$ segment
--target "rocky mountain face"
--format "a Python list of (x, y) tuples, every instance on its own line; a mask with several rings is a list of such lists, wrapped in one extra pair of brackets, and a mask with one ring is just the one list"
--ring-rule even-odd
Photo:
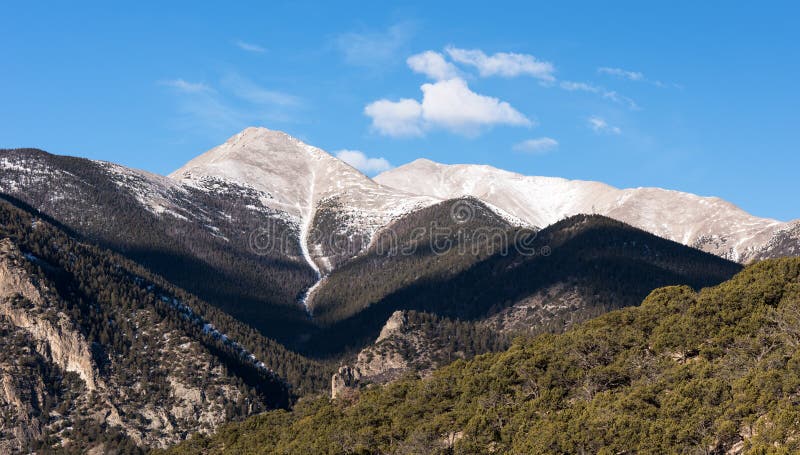
[[(752, 216), (725, 200), (657, 188), (618, 189), (599, 182), (522, 175), (482, 165), (445, 165), (422, 159), (377, 175), (374, 181), (402, 190), (444, 199), (472, 196), (498, 207), (534, 226), (545, 227), (567, 217), (578, 214), (598, 214), (622, 221), (661, 237), (703, 250), (730, 260), (746, 263), (756, 259), (781, 256), (790, 249), (776, 245), (787, 240), (787, 232), (798, 231), (800, 220), (788, 223)], [(799, 248), (794, 236), (793, 248)]]
[[(6, 453), (57, 450), (111, 452), (118, 449), (126, 452), (175, 443), (195, 432), (212, 432), (223, 422), (277, 407), (288, 407), (293, 398), (290, 369), (276, 358), (291, 362), (294, 368), (325, 370), (286, 351), (274, 342), (259, 337), (246, 327), (119, 256), (79, 242), (45, 221), (2, 201), (0, 205), (0, 363), (0, 452)], [(307, 371), (303, 374), (309, 379), (314, 376)]]
[(26, 271), (26, 258), (16, 245), (7, 238), (0, 241), (0, 326), (4, 332), (1, 370), (3, 389), (0, 406), (5, 409), (0, 446), (5, 453), (29, 450), (31, 444), (44, 440), (57, 440), (59, 446), (68, 446), (76, 427), (112, 428), (122, 433), (138, 446), (161, 446), (179, 441), (190, 430), (212, 431), (227, 419), (225, 407), (233, 404), (251, 407), (245, 414), (266, 408), (260, 402), (248, 403), (247, 394), (240, 391), (223, 365), (200, 344), (164, 323), (151, 310), (143, 309), (129, 315), (140, 328), (137, 341), (145, 350), (134, 354), (161, 383), (155, 382), (125, 367), (109, 352), (99, 353), (101, 346), (89, 341), (80, 324), (59, 307), (58, 297), (40, 278)]

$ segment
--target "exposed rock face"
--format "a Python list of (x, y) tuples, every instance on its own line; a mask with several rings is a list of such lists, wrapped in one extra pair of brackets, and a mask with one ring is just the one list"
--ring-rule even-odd
[[(409, 361), (400, 353), (401, 345), (407, 347), (416, 343), (411, 343), (413, 335), (405, 336), (404, 332), (407, 328), (407, 321), (404, 312), (396, 310), (386, 322), (374, 344), (359, 352), (353, 365), (340, 367), (338, 373), (333, 375), (331, 383), (331, 398), (348, 398), (354, 396), (361, 385), (368, 383), (385, 383), (395, 379), (410, 369)], [(421, 356), (416, 348), (413, 353), (408, 351), (407, 355), (419, 361)]]
[[(66, 447), (71, 439), (65, 433), (79, 427), (94, 426), (102, 431), (115, 427), (139, 446), (161, 447), (178, 442), (191, 432), (211, 432), (228, 418), (226, 406), (247, 404), (240, 390), (230, 378), (230, 372), (198, 341), (173, 328), (150, 308), (145, 307), (123, 315), (108, 311), (109, 324), (121, 317), (129, 318), (138, 328), (131, 343), (141, 343), (130, 355), (136, 357), (144, 372), (133, 369), (114, 354), (112, 347), (87, 340), (86, 328), (65, 309), (61, 295), (37, 269), (36, 265), (53, 268), (31, 255), (23, 254), (13, 241), (0, 238), (0, 454), (32, 451), (31, 444), (46, 435), (53, 437)], [(153, 377), (164, 377), (163, 387), (152, 382)], [(249, 404), (248, 414), (264, 408)], [(90, 449), (105, 451), (102, 441)]]
[[(13, 325), (27, 331), (34, 340), (42, 346), (53, 363), (65, 371), (77, 373), (85, 383), (88, 391), (94, 391), (98, 386), (95, 373), (96, 368), (92, 361), (90, 345), (64, 313), (55, 313), (22, 266), (23, 256), (17, 247), (8, 239), (2, 239), (0, 243), (0, 315)], [(11, 297), (19, 296), (35, 307), (47, 311), (46, 318), (34, 314), (28, 309), (12, 305)]]
[(376, 344), (388, 338), (401, 332), (407, 321), (405, 314), (401, 311), (395, 311), (387, 321), (376, 340)]
[(453, 347), (451, 334), (441, 333), (443, 321), (436, 322), (429, 320), (425, 323), (415, 323), (410, 321), (409, 314), (418, 314), (404, 311), (395, 311), (386, 322), (375, 342), (359, 352), (351, 365), (341, 367), (338, 373), (333, 375), (331, 393), (333, 398), (354, 396), (360, 387), (371, 384), (383, 384), (396, 380), (409, 373), (425, 376), (431, 373), (434, 369), (458, 359), (469, 357), (466, 353)]
[[(590, 302), (581, 291), (579, 284), (560, 283), (541, 290), (481, 322), (489, 327), (500, 332), (515, 334), (534, 334), (545, 331), (559, 332), (574, 324), (595, 316)], [(594, 311), (603, 311), (597, 308)]]
[(331, 399), (348, 399), (354, 397), (357, 393), (358, 388), (361, 376), (359, 371), (349, 366), (343, 366), (332, 376), (331, 385)]

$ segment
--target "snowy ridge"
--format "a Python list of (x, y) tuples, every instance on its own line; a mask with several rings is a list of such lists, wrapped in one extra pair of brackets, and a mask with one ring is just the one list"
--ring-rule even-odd
[(177, 299), (164, 295), (160, 296), (161, 301), (175, 309), (183, 318), (202, 328), (203, 333), (221, 342), (234, 350), (242, 360), (248, 362), (257, 369), (274, 377), (278, 377), (276, 373), (259, 360), (243, 346), (215, 328), (213, 324), (207, 322), (198, 315), (188, 306)]
[(778, 233), (792, 224), (753, 216), (722, 199), (657, 188), (619, 189), (599, 182), (572, 180), (550, 177), (527, 176), (482, 165), (445, 165), (421, 159), (378, 175), (374, 181), (402, 190), (444, 199), (467, 196), (472, 196), (501, 209), (531, 225), (543, 227), (575, 214), (598, 214), (617, 219), (662, 237), (704, 250), (735, 261), (746, 262)]
[(129, 168), (110, 162), (94, 160), (95, 163), (109, 173), (112, 177), (113, 181), (118, 187), (126, 189), (148, 210), (156, 215), (167, 214), (183, 220), (188, 219), (184, 211), (175, 201), (174, 192), (186, 192), (171, 179), (144, 171)]

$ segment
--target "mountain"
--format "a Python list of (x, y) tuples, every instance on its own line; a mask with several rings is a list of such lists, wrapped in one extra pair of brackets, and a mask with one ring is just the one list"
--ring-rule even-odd
[(439, 200), (409, 194), (379, 185), (347, 164), (284, 133), (250, 127), (166, 177), (110, 163), (56, 155), (33, 149), (0, 150), (0, 194), (48, 215), (84, 238), (119, 252), (284, 343), (293, 344), (315, 329), (306, 314), (306, 294), (315, 282), (368, 247), (374, 233), (392, 221)]
[(752, 216), (730, 203), (718, 198), (697, 196), (692, 194), (655, 188), (618, 189), (599, 182), (522, 175), (482, 165), (444, 165), (424, 159), (384, 172), (374, 178), (376, 182), (402, 190), (444, 199), (472, 196), (500, 208), (534, 226), (548, 226), (566, 217), (578, 214), (599, 214), (622, 221), (659, 236), (739, 262), (746, 263), (752, 260), (784, 255), (787, 249), (769, 247), (780, 239), (794, 246), (787, 251), (800, 251), (799, 220), (788, 223)]
[[(477, 191), (478, 196), (423, 195), (375, 182), (333, 156), (280, 132), (250, 127), (165, 177), (113, 164), (25, 149), (0, 150), (0, 238), (5, 252), (0, 325), (8, 355), (0, 357), (5, 390), (0, 441), (7, 450), (47, 450), (69, 442), (72, 451), (150, 448), (176, 442), (196, 431), (213, 432), (221, 423), (275, 408), (289, 408), (333, 386), (343, 395), (357, 396), (363, 388), (415, 374), (427, 375), (450, 362), (505, 349), (514, 336), (562, 332), (588, 319), (641, 302), (655, 287), (681, 284), (696, 289), (716, 285), (740, 271), (741, 265), (599, 214), (549, 215), (557, 222), (540, 228), (533, 214)], [(793, 253), (800, 230), (786, 228), (752, 254)], [(648, 205), (620, 205), (644, 219), (681, 203), (664, 197)], [(556, 197), (566, 206), (586, 194)], [(55, 411), (46, 403), (68, 403)], [(76, 347), (66, 355), (63, 346)]]
[(316, 275), (301, 254), (299, 226), (286, 214), (263, 204), (267, 194), (248, 186), (209, 178), (186, 187), (168, 178), (110, 163), (56, 155), (33, 149), (0, 150), (0, 192), (4, 197), (52, 219), (83, 239), (117, 251), (231, 314), (272, 336), (285, 339), (295, 336), (296, 331), (307, 323), (307, 316), (298, 302), (304, 291), (316, 281)]
[[(535, 319), (519, 317), (521, 312), (497, 314), (527, 299), (562, 308), (567, 296), (574, 296), (576, 287), (556, 277), (542, 289), (541, 281), (520, 273), (515, 283), (509, 277), (519, 269), (512, 267), (502, 274), (484, 264), (503, 263), (503, 259), (491, 258), (497, 249), (513, 247), (514, 239), (533, 235), (546, 219), (534, 219), (514, 206), (484, 196), (451, 198), (448, 194), (420, 196), (377, 183), (325, 152), (280, 132), (250, 127), (165, 177), (109, 163), (55, 155), (29, 149), (0, 151), (0, 194), (55, 220), (81, 238), (115, 250), (283, 344), (309, 355), (338, 355), (359, 350), (373, 341), (377, 332), (395, 310), (414, 309), (459, 319), (503, 318), (502, 331), (514, 320), (519, 329)], [(691, 266), (692, 272), (633, 283), (613, 305), (622, 306), (634, 302), (653, 287), (683, 279), (690, 283), (711, 283), (709, 274)], [(437, 287), (482, 300), (478, 305), (466, 306), (457, 298), (443, 298)], [(717, 265), (719, 281), (734, 273), (728, 265)], [(703, 262), (687, 249), (675, 255), (685, 255), (686, 264)], [(493, 278), (504, 282), (501, 292), (487, 294), (484, 289), (494, 288)], [(780, 243), (782, 250), (792, 250), (793, 238), (790, 234)], [(513, 184), (514, 178), (498, 175), (496, 185)], [(561, 317), (538, 319), (537, 328)], [(641, 236), (621, 228), (620, 243), (629, 235)], [(586, 299), (570, 298), (577, 309)], [(429, 184), (424, 175), (419, 177), (420, 188)], [(621, 275), (612, 278), (626, 280), (634, 275)], [(491, 280), (478, 274), (485, 269)], [(556, 291), (564, 293), (552, 303)], [(641, 263), (654, 266), (647, 257)], [(538, 248), (551, 247), (539, 241)], [(439, 252), (442, 243), (450, 246)]]
[(333, 400), (322, 398), (297, 405), (292, 412), (270, 412), (222, 428), (212, 437), (198, 436), (165, 452), (170, 454), (267, 452), (290, 454), (321, 453), (534, 453), (795, 453), (800, 450), (798, 423), (797, 390), (800, 379), (800, 258), (767, 260), (748, 267), (728, 282), (697, 292), (683, 285), (654, 290), (639, 306), (613, 311), (560, 334), (517, 340), (508, 351), (455, 362), (424, 379), (406, 378), (383, 387), (364, 388), (354, 397)]
[(334, 267), (361, 252), (369, 243), (374, 233), (389, 222), (405, 214), (438, 201), (434, 198), (419, 196), (379, 185), (344, 162), (315, 147), (306, 144), (284, 133), (263, 128), (247, 128), (221, 145), (190, 161), (169, 176), (184, 186), (195, 186), (208, 178), (249, 186), (264, 193), (264, 205), (287, 214), (300, 229), (303, 254), (310, 266), (322, 274), (330, 272)]
[(0, 372), (0, 449), (3, 453), (53, 448), (79, 452), (92, 448), (128, 447), (124, 451), (173, 443), (196, 431), (212, 431), (223, 422), (277, 407), (288, 407), (298, 395), (324, 389), (330, 376), (326, 366), (294, 354), (227, 315), (119, 255), (79, 241), (45, 219), (0, 201)]

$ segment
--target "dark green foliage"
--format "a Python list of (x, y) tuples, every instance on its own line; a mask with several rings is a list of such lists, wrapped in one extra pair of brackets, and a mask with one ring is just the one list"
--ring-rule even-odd
[(768, 261), (751, 266), (726, 283), (697, 292), (683, 285), (656, 289), (640, 306), (614, 311), (558, 335), (545, 335), (517, 342), (506, 352), (480, 356), (471, 361), (457, 361), (426, 379), (405, 379), (387, 386), (364, 390), (353, 404), (322, 399), (300, 402), (292, 412), (271, 412), (222, 428), (214, 437), (195, 437), (173, 449), (169, 453), (488, 453), (534, 454), (539, 453), (724, 453), (739, 443), (746, 453), (796, 453), (800, 446), (800, 258)]

